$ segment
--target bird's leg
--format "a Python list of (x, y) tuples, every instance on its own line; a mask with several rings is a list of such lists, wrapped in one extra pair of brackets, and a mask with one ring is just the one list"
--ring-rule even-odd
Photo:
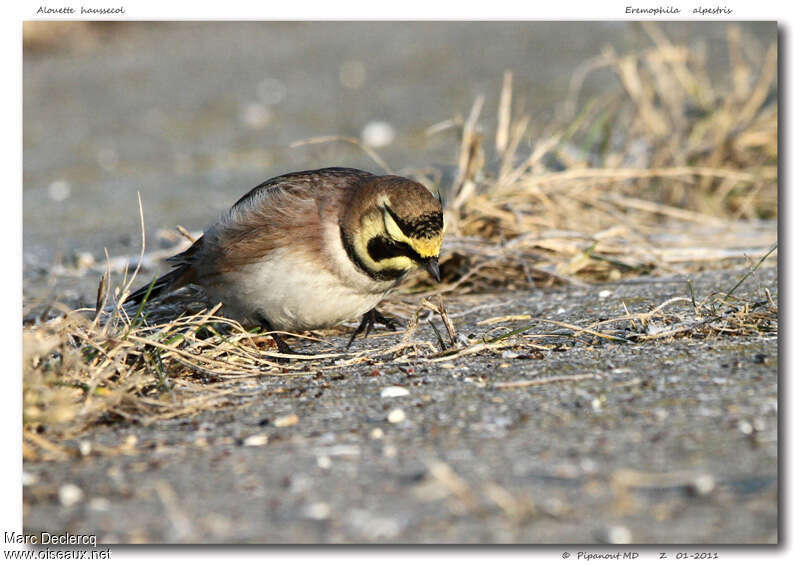
[(375, 310), (370, 310), (362, 316), (361, 322), (351, 336), (345, 349), (349, 349), (357, 335), (363, 331), (365, 339), (374, 325), (374, 320), (371, 313)]
[[(296, 352), (289, 347), (279, 333), (272, 333), (271, 336), (274, 340), (278, 348), (279, 352), (286, 354), (296, 354)], [(276, 332), (268, 320), (262, 316), (258, 314), (258, 323), (265, 332)]]
[(364, 331), (364, 338), (366, 338), (376, 323), (383, 325), (390, 330), (395, 330), (397, 326), (394, 321), (384, 316), (374, 308), (364, 314), (359, 325), (351, 336), (346, 348), (349, 349), (349, 348), (358, 334)]

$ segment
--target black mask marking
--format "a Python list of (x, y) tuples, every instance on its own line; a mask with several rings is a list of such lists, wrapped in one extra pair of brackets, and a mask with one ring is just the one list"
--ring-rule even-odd
[(391, 216), (405, 235), (411, 238), (432, 238), (437, 236), (443, 231), (443, 217), (441, 213), (432, 213), (423, 215), (416, 218), (411, 222), (405, 221), (398, 216), (387, 206), (384, 208)]
[[(398, 269), (385, 269), (377, 271), (370, 269), (364, 262), (355, 250), (350, 240), (345, 234), (344, 230), (340, 225), (340, 237), (346, 252), (351, 261), (363, 272), (375, 280), (388, 281), (399, 279), (408, 273), (406, 270)], [(368, 253), (373, 257), (372, 253), (368, 249)], [(370, 243), (379, 238), (374, 238)]]
[(400, 256), (405, 256), (418, 263), (423, 261), (422, 257), (407, 243), (394, 241), (383, 236), (376, 236), (369, 240), (367, 247), (368, 254), (376, 263), (382, 260)]

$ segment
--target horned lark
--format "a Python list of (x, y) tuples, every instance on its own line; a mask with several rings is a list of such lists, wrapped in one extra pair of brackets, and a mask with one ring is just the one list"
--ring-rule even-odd
[[(128, 302), (140, 303), (149, 294), (149, 299), (191, 283), (203, 287), (213, 303), (222, 302), (224, 313), (247, 324), (259, 325), (266, 331), (298, 331), (330, 327), (361, 316), (361, 322), (347, 346), (363, 330), (366, 336), (376, 321), (392, 328), (392, 323), (377, 312), (376, 306), (411, 271), (422, 266), (439, 282), (438, 259), (444, 228), (441, 202), (425, 186), (400, 176), (377, 176), (358, 169), (328, 168), (287, 174), (267, 180), (246, 194), (186, 251), (169, 259), (175, 269), (130, 295)], [(282, 353), (291, 351), (278, 333), (273, 335)]]

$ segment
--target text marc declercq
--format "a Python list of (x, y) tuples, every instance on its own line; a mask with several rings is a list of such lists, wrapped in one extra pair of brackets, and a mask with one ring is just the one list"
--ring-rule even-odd
[(4, 543), (31, 544), (75, 545), (89, 545), (97, 547), (96, 534), (84, 534), (56, 533), (41, 532), (39, 535), (35, 534), (24, 534), (11, 531), (4, 531)]

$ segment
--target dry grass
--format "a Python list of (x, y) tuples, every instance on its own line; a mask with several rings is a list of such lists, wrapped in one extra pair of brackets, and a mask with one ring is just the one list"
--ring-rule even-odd
[[(775, 242), (774, 224), (764, 228), (751, 221), (777, 217), (777, 45), (760, 52), (744, 41), (738, 27), (729, 28), (730, 80), (713, 85), (700, 53), (670, 43), (657, 26), (643, 23), (655, 46), (644, 52), (621, 56), (608, 49), (576, 71), (568, 94), (553, 123), (534, 131), (529, 115), (513, 116), (512, 75), (506, 72), (501, 95), (493, 150), (487, 152), (478, 123), (484, 99), (477, 99), (463, 124), (457, 174), (450, 185), (434, 172), (424, 176), (449, 196), (448, 236), (443, 273), (465, 290), (473, 291), (506, 286), (520, 279), (545, 281), (549, 279), (614, 280), (629, 274), (682, 272), (692, 268), (691, 264), (725, 259), (724, 248), (745, 247), (756, 253)], [(580, 90), (588, 72), (610, 72), (619, 78), (619, 89), (581, 103)], [(463, 280), (464, 271), (475, 269), (468, 280)]]
[[(277, 353), (269, 336), (252, 332), (204, 307), (191, 289), (177, 299), (132, 312), (121, 305), (132, 284), (128, 277), (112, 291), (113, 259), (99, 289), (97, 309), (71, 311), (24, 327), (24, 456), (30, 459), (71, 457), (79, 451), (68, 441), (98, 423), (125, 420), (145, 423), (248, 402), (255, 388), (279, 395), (286, 379), (315, 377), (322, 369), (415, 362), (445, 364), (461, 357), (511, 348), (535, 357), (570, 344), (609, 341), (620, 344), (712, 335), (776, 334), (778, 308), (769, 292), (748, 301), (737, 297), (738, 286), (701, 298), (688, 293), (615, 319), (575, 324), (514, 312), (479, 323), (485, 334), (471, 340), (458, 333), (441, 297), (453, 302), (464, 295), (525, 288), (535, 284), (585, 284), (651, 274), (687, 273), (709, 264), (739, 263), (746, 252), (764, 261), (775, 249), (775, 222), (759, 222), (777, 216), (777, 102), (775, 98), (776, 46), (761, 51), (750, 47), (735, 26), (730, 30), (730, 83), (712, 84), (699, 53), (670, 43), (656, 26), (645, 24), (655, 46), (641, 53), (620, 55), (608, 50), (578, 69), (554, 123), (535, 131), (528, 116), (513, 113), (512, 74), (505, 74), (490, 152), (479, 124), (484, 100), (477, 100), (462, 125), (457, 171), (449, 181), (440, 172), (412, 171), (447, 195), (448, 234), (441, 261), (444, 283), (432, 289), (424, 276), (412, 277), (388, 307), (409, 322), (389, 347), (375, 347), (371, 340), (357, 340), (355, 349), (342, 353), (340, 329), (316, 334), (315, 355), (295, 356)], [(619, 79), (619, 91), (583, 102), (580, 87), (589, 72), (613, 72)], [(519, 387), (592, 376), (569, 375), (505, 385)], [(423, 323), (434, 327), (436, 341), (420, 337)], [(507, 323), (527, 320), (531, 323), (510, 330)], [(137, 264), (154, 258), (143, 254)]]

